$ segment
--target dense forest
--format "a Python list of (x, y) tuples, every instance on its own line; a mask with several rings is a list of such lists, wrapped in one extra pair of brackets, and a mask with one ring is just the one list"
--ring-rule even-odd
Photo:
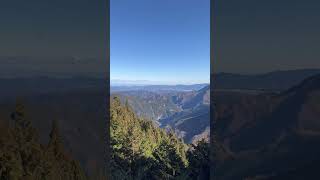
[(197, 179), (202, 180), (209, 179), (209, 173), (210, 169), (209, 164), (209, 145), (206, 141), (201, 141), (196, 145), (187, 145), (175, 135), (173, 131), (166, 131), (155, 126), (152, 121), (138, 117), (131, 108), (128, 103), (122, 104), (119, 97), (112, 97), (110, 113), (111, 119), (110, 135), (111, 141), (110, 145), (112, 150), (111, 157), (111, 176), (113, 180), (147, 180), (157, 179), (161, 180), (168, 179)]
[(59, 129), (57, 121), (53, 121), (48, 144), (46, 145), (40, 143), (38, 133), (32, 125), (26, 110), (22, 103), (18, 102), (15, 110), (11, 115), (12, 122), (6, 123), (1, 120), (0, 129), (0, 180), (59, 180), (86, 180), (87, 178), (84, 171), (81, 168), (79, 162), (75, 161), (70, 154), (67, 153), (64, 149), (63, 140), (59, 133)]

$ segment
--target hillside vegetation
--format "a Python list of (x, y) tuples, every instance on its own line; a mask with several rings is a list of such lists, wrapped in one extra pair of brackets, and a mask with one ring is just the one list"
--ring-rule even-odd
[(55, 120), (52, 124), (52, 129), (50, 135), (49, 143), (46, 145), (39, 143), (39, 138), (38, 133), (34, 127), (33, 127), (29, 118), (26, 114), (24, 106), (20, 103), (17, 102), (16, 109), (11, 116), (12, 120), (8, 123), (3, 123), (6, 121), (1, 121), (0, 130), (0, 179), (3, 180), (58, 180), (62, 179), (69, 180), (86, 180), (87, 178), (84, 172), (80, 167), (79, 162), (75, 161), (64, 149), (62, 137), (59, 134), (58, 125)]
[(111, 154), (111, 165), (112, 179), (141, 180), (146, 179), (150, 180), (155, 179), (209, 179), (209, 144), (203, 141), (199, 142), (197, 146), (189, 147), (171, 131), (168, 132), (155, 126), (151, 120), (143, 119), (137, 116), (131, 108), (128, 103), (122, 104), (119, 97), (113, 97), (111, 100), (111, 107), (110, 111), (111, 121), (110, 132), (112, 153)]

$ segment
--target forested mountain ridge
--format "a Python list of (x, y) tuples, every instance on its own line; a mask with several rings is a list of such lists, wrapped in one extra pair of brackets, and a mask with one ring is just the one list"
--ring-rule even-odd
[(145, 117), (157, 123), (159, 119), (168, 117), (172, 115), (176, 112), (178, 112), (182, 110), (182, 109), (175, 104), (170, 97), (170, 94), (166, 93), (159, 93), (147, 91), (128, 91), (124, 92), (116, 92), (111, 95), (120, 97), (120, 98), (123, 103), (127, 100), (129, 104), (133, 109), (136, 114), (141, 117)]
[(152, 121), (142, 119), (135, 114), (127, 101), (124, 106), (119, 97), (112, 97), (110, 104), (111, 104), (110, 114), (111, 118), (110, 126), (111, 150), (111, 170), (113, 179), (151, 180), (154, 179), (208, 179), (209, 175), (209, 144), (201, 141), (198, 146), (194, 146), (194, 150), (188, 150), (188, 146), (172, 132), (168, 132), (155, 126)]

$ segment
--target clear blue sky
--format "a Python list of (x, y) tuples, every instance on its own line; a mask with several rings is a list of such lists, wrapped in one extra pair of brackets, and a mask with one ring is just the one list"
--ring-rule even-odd
[(110, 8), (111, 14), (110, 21), (111, 75), (111, 79), (132, 80), (143, 80), (173, 83), (196, 83), (209, 82), (210, 76), (210, 4), (210, 0), (110, 0)]

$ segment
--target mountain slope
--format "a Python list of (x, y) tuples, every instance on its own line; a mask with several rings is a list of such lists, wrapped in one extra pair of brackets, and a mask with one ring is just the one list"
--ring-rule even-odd
[(320, 75), (316, 75), (308, 78), (298, 85), (288, 90), (276, 95), (270, 94), (261, 94), (257, 95), (236, 93), (229, 95), (214, 93), (216, 113), (216, 119), (215, 124), (218, 137), (223, 143), (229, 149), (235, 154), (235, 159), (226, 161), (221, 163), (217, 166), (217, 175), (218, 179), (229, 179), (251, 177), (264, 177), (268, 179), (272, 179), (272, 177), (282, 176), (288, 172), (293, 171), (311, 163), (317, 163), (316, 159), (320, 159), (318, 153), (320, 149), (320, 125), (319, 121), (320, 113)]
[(170, 117), (165, 119), (161, 119), (160, 122), (162, 127), (170, 127), (176, 130), (177, 134), (181, 137), (188, 143), (199, 141), (197, 140), (205, 138), (204, 139), (208, 140), (210, 133), (210, 86), (206, 86), (198, 91), (192, 96), (185, 100), (181, 106), (183, 110), (174, 114)]
[(155, 121), (156, 123), (159, 119), (168, 117), (177, 112), (181, 111), (181, 108), (175, 104), (171, 98), (170, 99), (170, 94), (164, 93), (159, 93), (147, 91), (126, 91), (122, 92), (117, 92), (112, 94), (112, 96), (116, 96), (120, 97), (121, 100), (124, 104), (127, 100), (129, 104), (133, 108), (135, 112), (138, 116), (146, 118)]

